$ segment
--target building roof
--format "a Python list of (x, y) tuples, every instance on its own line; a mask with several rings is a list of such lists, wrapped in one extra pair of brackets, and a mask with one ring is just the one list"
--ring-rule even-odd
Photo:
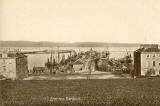
[(136, 52), (141, 52), (145, 49), (144, 48), (140, 48), (135, 51)]
[(2, 56), (3, 53), (0, 55), (1, 58), (16, 58), (23, 57), (27, 57), (27, 56), (21, 53), (5, 53), (6, 55), (7, 56), (3, 57), (3, 54)]
[(143, 52), (160, 52), (160, 49), (154, 48), (146, 48), (148, 49), (144, 49)]
[(150, 45), (141, 45), (141, 47), (134, 52), (160, 52), (160, 48), (159, 50), (158, 45), (152, 44)]
[(158, 44), (142, 44), (141, 43), (140, 48), (157, 48), (158, 50)]
[(45, 67), (33, 67), (33, 71), (34, 70), (40, 71), (45, 69)]
[(74, 65), (83, 64), (84, 63), (82, 59), (80, 59), (76, 60), (73, 64)]
[(12, 54), (8, 53), (8, 57), (25, 57), (27, 56), (21, 53), (14, 53), (16, 54), (10, 53)]
[(154, 48), (145, 48), (147, 49), (143, 48), (141, 48), (135, 51), (136, 52), (160, 52), (160, 49)]

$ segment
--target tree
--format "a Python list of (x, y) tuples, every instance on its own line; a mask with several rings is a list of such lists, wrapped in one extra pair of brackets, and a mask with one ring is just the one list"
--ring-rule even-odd
[(63, 55), (61, 60), (60, 63), (62, 65), (66, 64), (65, 63), (65, 55)]
[(97, 64), (98, 66), (98, 70), (101, 71), (107, 71), (108, 67), (108, 64), (106, 60), (101, 60), (103, 59), (99, 60)]

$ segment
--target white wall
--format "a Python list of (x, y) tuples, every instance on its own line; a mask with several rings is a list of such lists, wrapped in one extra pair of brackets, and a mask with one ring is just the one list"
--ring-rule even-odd
[[(15, 58), (3, 58), (5, 59), (1, 58), (0, 59), (0, 75), (2, 75), (6, 77), (7, 78), (15, 79), (16, 77), (16, 63)], [(5, 66), (5, 70), (4, 68)]]
[[(148, 69), (152, 69), (151, 68), (155, 69), (155, 75), (159, 75), (160, 67), (160, 53), (158, 52), (142, 52), (141, 55), (141, 75), (145, 75)], [(155, 61), (155, 66), (153, 66), (153, 61)], [(149, 57), (146, 56), (150, 55), (149, 56)], [(154, 56), (155, 54), (155, 58)]]
[(82, 65), (73, 65), (73, 69), (76, 71), (82, 71), (80, 69), (84, 66)]

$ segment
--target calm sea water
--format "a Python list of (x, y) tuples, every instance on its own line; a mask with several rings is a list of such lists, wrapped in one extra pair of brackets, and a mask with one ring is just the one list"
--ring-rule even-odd
[[(92, 49), (98, 51), (109, 50), (110, 52), (110, 58), (116, 58), (116, 59), (124, 57), (127, 53), (127, 52), (131, 53), (132, 57), (133, 55), (133, 51), (134, 51), (140, 47), (92, 47)], [(47, 62), (47, 59), (50, 58), (50, 54), (26, 54), (28, 57), (28, 68), (31, 69), (35, 66), (44, 66), (45, 62)], [(49, 47), (13, 47), (7, 48), (9, 47), (5, 48), (4, 47), (2, 48), (1, 46), (1, 50), (4, 49), (12, 50), (15, 49), (20, 49), (22, 51), (37, 51), (49, 49), (50, 50), (52, 49)], [(75, 50), (76, 52), (83, 51), (87, 51), (91, 49), (91, 47), (61, 47), (58, 49), (62, 50)], [(56, 50), (57, 48), (56, 47), (52, 47), (53, 50)], [(70, 54), (65, 54), (66, 59), (69, 55)], [(61, 58), (62, 53), (60, 56)]]

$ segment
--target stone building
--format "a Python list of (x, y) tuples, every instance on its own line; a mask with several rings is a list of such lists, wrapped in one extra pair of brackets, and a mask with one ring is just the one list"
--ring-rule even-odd
[(134, 52), (134, 64), (136, 72), (135, 75), (138, 76), (144, 76), (148, 74), (146, 73), (150, 73), (151, 76), (155, 76), (160, 75), (160, 48), (159, 50), (158, 45), (152, 44), (148, 45), (141, 45), (139, 49), (135, 51)]
[(80, 59), (76, 60), (73, 64), (73, 67), (74, 71), (82, 71), (83, 70), (84, 62), (83, 63), (82, 59)]
[(22, 79), (28, 76), (28, 69), (27, 56), (23, 54), (19, 53), (6, 53), (2, 52), (4, 53), (0, 53), (0, 75), (3, 75), (5, 78), (10, 79), (14, 79), (12, 80), (18, 79)]

